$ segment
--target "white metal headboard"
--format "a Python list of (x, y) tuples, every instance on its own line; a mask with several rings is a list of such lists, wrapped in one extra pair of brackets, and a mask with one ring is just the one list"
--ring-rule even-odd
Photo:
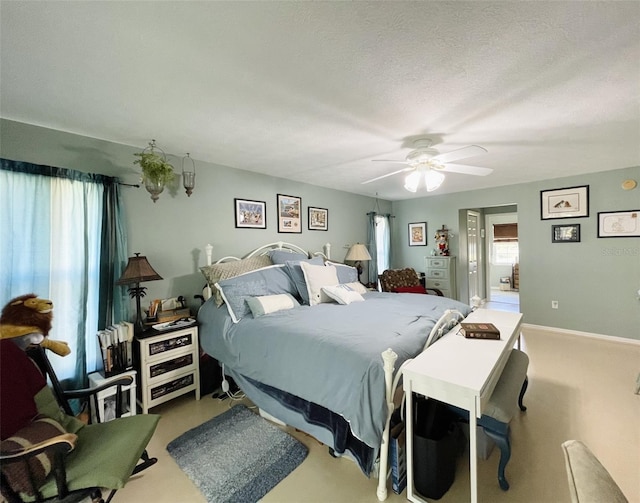
[[(326, 243), (323, 247), (323, 251), (313, 252), (309, 252), (293, 244), (280, 241), (268, 244), (255, 249), (242, 257), (230, 256), (223, 257), (215, 261), (215, 264), (234, 261), (238, 261), (246, 258), (268, 254), (267, 253), (272, 250), (282, 250), (304, 254), (310, 257), (320, 256), (327, 260), (331, 259), (330, 255), (331, 243)], [(206, 257), (206, 265), (213, 265), (213, 247), (210, 243), (205, 247)], [(208, 284), (206, 287), (206, 299), (211, 298), (211, 290)]]

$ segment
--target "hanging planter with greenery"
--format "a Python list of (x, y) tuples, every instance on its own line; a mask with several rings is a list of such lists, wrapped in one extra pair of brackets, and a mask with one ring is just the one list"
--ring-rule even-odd
[[(149, 143), (149, 147), (145, 148), (142, 152), (133, 154), (140, 158), (134, 161), (134, 164), (139, 164), (142, 169), (142, 176), (141, 180), (145, 185), (146, 190), (151, 194), (151, 198), (155, 203), (159, 197), (159, 194), (163, 191), (166, 184), (172, 181), (175, 177), (174, 169), (172, 165), (167, 162), (165, 153), (155, 144), (155, 139)], [(157, 149), (161, 154), (156, 153)]]

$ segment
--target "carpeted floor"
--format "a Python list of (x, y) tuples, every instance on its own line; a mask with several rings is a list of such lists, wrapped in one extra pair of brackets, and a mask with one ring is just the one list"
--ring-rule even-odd
[(307, 447), (288, 434), (242, 405), (237, 405), (224, 413), (183, 434), (168, 444), (167, 449), (180, 467), (198, 487), (209, 503), (257, 502), (261, 498), (290, 473), (304, 460), (308, 452)]

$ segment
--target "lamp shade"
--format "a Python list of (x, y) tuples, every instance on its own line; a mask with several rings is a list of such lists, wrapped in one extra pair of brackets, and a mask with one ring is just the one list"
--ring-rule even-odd
[(355, 261), (364, 261), (371, 260), (371, 256), (368, 251), (364, 244), (357, 243), (351, 246), (346, 255), (344, 260)]
[(119, 280), (117, 280), (116, 284), (120, 285), (144, 282), (163, 279), (152, 267), (147, 260), (146, 256), (141, 256), (136, 252), (134, 257), (129, 257), (127, 266)]
[(425, 173), (425, 180), (427, 191), (430, 192), (435, 190), (440, 187), (445, 178), (444, 174), (440, 172), (433, 169), (431, 169)]
[(417, 191), (419, 183), (421, 179), (421, 171), (414, 171), (406, 177), (404, 187), (407, 191), (415, 193)]

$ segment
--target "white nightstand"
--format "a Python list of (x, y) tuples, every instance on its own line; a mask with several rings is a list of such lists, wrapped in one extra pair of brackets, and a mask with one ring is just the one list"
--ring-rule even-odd
[[(124, 376), (132, 376), (133, 380), (131, 385), (122, 387), (122, 396), (124, 411), (121, 417), (136, 415), (136, 370), (130, 370), (120, 374), (104, 378), (99, 372), (90, 373), (88, 377), (90, 387), (94, 388), (118, 379)], [(116, 386), (97, 392), (98, 411), (95, 410), (94, 402), (90, 399), (92, 419), (92, 422), (98, 422), (98, 414), (99, 416), (99, 422), (109, 421), (115, 418), (115, 414)]]
[(191, 391), (195, 391), (196, 400), (200, 400), (198, 325), (194, 325), (176, 330), (156, 331), (147, 332), (136, 336), (138, 351), (137, 363), (140, 377), (139, 390), (139, 400), (143, 413), (147, 413), (149, 409)]

